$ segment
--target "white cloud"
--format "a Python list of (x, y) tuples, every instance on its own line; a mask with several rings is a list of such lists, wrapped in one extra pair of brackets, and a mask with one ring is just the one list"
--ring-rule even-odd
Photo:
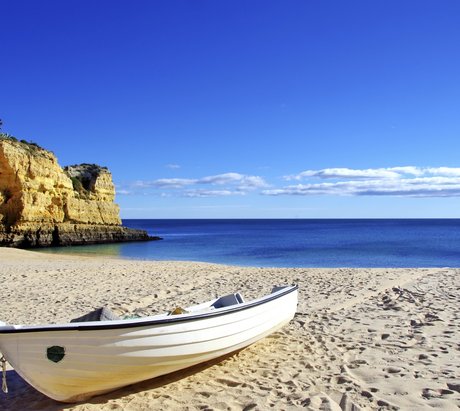
[(116, 192), (116, 194), (121, 195), (128, 195), (132, 194), (132, 192), (128, 190), (122, 189), (117, 189)]
[(242, 187), (249, 188), (263, 188), (268, 186), (264, 179), (258, 176), (253, 176), (236, 173), (225, 173), (216, 175), (208, 176), (197, 179), (172, 178), (168, 179), (158, 179), (151, 182), (145, 182), (145, 185), (166, 188), (181, 188), (194, 185), (219, 185), (236, 184)]
[(244, 186), (251, 187), (255, 187), (259, 188), (268, 187), (269, 185), (270, 184), (266, 183), (264, 179), (258, 176), (247, 176), (242, 182)]
[(209, 184), (216, 185), (235, 184), (239, 185), (240, 188), (244, 188), (248, 189), (253, 188), (261, 188), (268, 187), (268, 184), (264, 180), (264, 179), (258, 176), (253, 176), (237, 173), (228, 173), (204, 177), (200, 179), (196, 180), (196, 184)]
[(186, 190), (182, 195), (185, 197), (194, 197), (192, 198), (201, 197), (217, 197), (237, 195), (244, 195), (245, 193), (240, 191), (224, 190), (212, 190), (198, 189), (194, 189), (192, 190)]
[(227, 173), (216, 175), (204, 177), (196, 181), (200, 184), (207, 184), (220, 185), (237, 182), (241, 181), (244, 177), (244, 175), (237, 173), (236, 173), (230, 172), (232, 173)]
[(429, 168), (423, 169), (428, 173), (433, 175), (444, 176), (460, 177), (460, 168), (440, 167), (436, 168)]
[(393, 171), (402, 175), (406, 174), (407, 175), (419, 176), (424, 174), (423, 168), (412, 166), (404, 166), (400, 167), (391, 167), (386, 170)]
[(166, 164), (166, 166), (164, 167), (171, 169), (179, 169), (180, 167), (180, 165), (176, 164)]
[(316, 170), (306, 170), (298, 174), (285, 176), (284, 179), (289, 181), (294, 180), (302, 180), (314, 178), (329, 179), (389, 179), (393, 178), (398, 179), (411, 177), (432, 176), (443, 176), (460, 177), (460, 168), (442, 167), (435, 168), (429, 167), (401, 166), (403, 167), (376, 168), (372, 169), (331, 168)]
[(460, 177), (423, 177), (421, 178), (402, 178), (396, 179), (392, 178), (384, 179), (360, 180), (354, 180), (326, 183), (316, 183), (292, 185), (277, 189), (265, 190), (261, 194), (276, 196), (283, 195), (299, 195), (303, 196), (314, 195), (362, 196), (379, 196), (383, 195), (398, 196), (421, 197), (449, 197), (460, 196)]
[(317, 177), (325, 179), (355, 178), (371, 179), (378, 178), (397, 178), (400, 176), (397, 172), (386, 169), (365, 169), (361, 170), (357, 169), (341, 168), (327, 168), (329, 169), (315, 170), (308, 170), (301, 173), (297, 175), (292, 176), (288, 176), (287, 179), (294, 179), (299, 180), (308, 177)]
[[(189, 197), (203, 197), (233, 195), (241, 195), (262, 188), (270, 187), (262, 177), (242, 174), (233, 172), (214, 175), (191, 179), (192, 178), (164, 178), (151, 181), (136, 181), (127, 188), (134, 190), (145, 189), (160, 189), (185, 190), (181, 195)], [(223, 189), (215, 190), (203, 189), (199, 186), (221, 186)]]
[(147, 188), (151, 186), (151, 183), (147, 182), (148, 181), (137, 180), (130, 184), (130, 187), (137, 188)]
[[(196, 178), (164, 178), (151, 181), (138, 181), (118, 189), (118, 194), (131, 194), (138, 193), (190, 197), (217, 197), (243, 195), (253, 192), (271, 196), (289, 195), (302, 196), (323, 195), (346, 196), (398, 196), (421, 197), (460, 197), (460, 168), (450, 167), (429, 167), (401, 166), (397, 167), (360, 169), (346, 168), (330, 168), (315, 170), (307, 170), (295, 175), (285, 177), (286, 180), (295, 181), (299, 183), (278, 187), (271, 187), (263, 177), (232, 172), (213, 175)], [(154, 190), (162, 190), (161, 194)]]
[(189, 185), (196, 184), (197, 180), (191, 179), (175, 178), (171, 178), (169, 179), (158, 179), (151, 182), (145, 182), (145, 185), (149, 187), (154, 186), (154, 187), (167, 188), (182, 188)]

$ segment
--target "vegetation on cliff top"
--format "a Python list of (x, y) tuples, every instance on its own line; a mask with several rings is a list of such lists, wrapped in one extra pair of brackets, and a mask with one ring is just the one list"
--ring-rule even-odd
[[(68, 176), (71, 179), (74, 191), (79, 194), (79, 198), (90, 199), (91, 189), (90, 187), (92, 178), (102, 170), (108, 171), (107, 167), (102, 167), (95, 164), (91, 164), (83, 163), (83, 164), (64, 167), (64, 171)], [(2, 140), (11, 142), (19, 145), (24, 149), (31, 153), (36, 154), (53, 153), (50, 151), (45, 149), (34, 142), (22, 139), (20, 140), (14, 136), (8, 133), (4, 133), (1, 129), (3, 125), (3, 121), (0, 118), (0, 143)]]
[[(64, 167), (63, 169), (67, 176), (71, 179), (74, 191), (77, 193), (80, 198), (89, 199), (91, 194), (91, 181), (103, 170), (108, 172), (108, 168), (94, 164), (82, 163), (84, 164), (73, 165)], [(10, 134), (2, 131), (3, 122), (0, 118), (0, 142), (3, 140), (17, 144), (32, 154), (37, 154), (42, 155), (46, 153), (54, 154), (49, 150), (47, 150), (40, 146), (35, 142), (22, 139), (21, 140)]]
[(17, 143), (21, 144), (27, 149), (30, 151), (35, 150), (45, 150), (45, 149), (34, 142), (25, 140), (23, 139), (20, 140), (13, 136), (7, 133), (0, 132), (0, 140), (8, 140)]
[(3, 126), (3, 121), (4, 120), (0, 119), (0, 140), (8, 140), (13, 142), (22, 144), (29, 150), (45, 150), (44, 148), (40, 146), (36, 143), (32, 141), (28, 141), (23, 139), (20, 140), (14, 136), (8, 133), (5, 133), (1, 130)]

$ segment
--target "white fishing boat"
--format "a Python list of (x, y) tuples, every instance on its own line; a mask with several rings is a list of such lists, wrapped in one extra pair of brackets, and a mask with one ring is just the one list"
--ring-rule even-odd
[(186, 368), (221, 356), (243, 348), (276, 331), (292, 319), (296, 311), (298, 295), (297, 286), (274, 287), (270, 294), (246, 303), (239, 293), (227, 295), (198, 305), (175, 310), (169, 313), (143, 318), (122, 320), (112, 319), (104, 308), (65, 324), (32, 326), (0, 324), (0, 352), (22, 378), (42, 393), (58, 401), (67, 402), (80, 401), (131, 384)]

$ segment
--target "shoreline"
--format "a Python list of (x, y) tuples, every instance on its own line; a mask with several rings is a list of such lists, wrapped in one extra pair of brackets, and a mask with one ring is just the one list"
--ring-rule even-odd
[(0, 409), (84, 410), (89, 409), (148, 409), (152, 407), (183, 410), (204, 407), (219, 409), (327, 409), (352, 409), (353, 405), (362, 409), (453, 409), (460, 406), (460, 313), (460, 268), (275, 268), (236, 266), (182, 261), (134, 260), (111, 256), (80, 256), (0, 248), (0, 279), (4, 304), (0, 308), (0, 321), (21, 324), (38, 324), (66, 322), (95, 308), (107, 306), (117, 314), (151, 315), (170, 310), (173, 305), (188, 305), (239, 290), (247, 300), (263, 295), (274, 285), (297, 283), (299, 287), (299, 306), (295, 318), (280, 331), (218, 363), (200, 367), (198, 372), (185, 371), (126, 387), (79, 404), (59, 404), (37, 392), (10, 370), (8, 374), (9, 395), (1, 394)]
[[(13, 249), (28, 251), (34, 253), (52, 256), (57, 256), (98, 258), (119, 259), (128, 261), (149, 262), (160, 262), (202, 264), (208, 264), (232, 267), (266, 269), (316, 269), (324, 270), (347, 269), (368, 269), (372, 270), (377, 269), (395, 270), (404, 269), (413, 269), (417, 270), (422, 269), (456, 269), (460, 270), (460, 266), (431, 266), (400, 266), (396, 267), (388, 266), (380, 266), (376, 267), (370, 266), (298, 266), (283, 266), (269, 265), (265, 266), (261, 265), (241, 265), (222, 262), (216, 262), (199, 260), (155, 259), (125, 256), (106, 253), (86, 252), (66, 252), (67, 247), (62, 247), (62, 252), (49, 251), (49, 247), (33, 248), (29, 249), (15, 248)], [(93, 244), (91, 245), (75, 245), (75, 247), (80, 247), (103, 245), (105, 244)], [(104, 245), (119, 244), (121, 243), (110, 243)], [(0, 257), (1, 260), (1, 252)]]

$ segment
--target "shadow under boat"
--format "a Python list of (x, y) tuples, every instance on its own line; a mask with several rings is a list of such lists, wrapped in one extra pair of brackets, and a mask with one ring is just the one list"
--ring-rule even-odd
[[(181, 370), (126, 386), (91, 398), (80, 402), (65, 404), (54, 400), (46, 396), (35, 389), (19, 376), (15, 370), (8, 370), (6, 373), (8, 384), (8, 394), (3, 394), (8, 398), (9, 405), (4, 402), (0, 403), (0, 411), (17, 410), (18, 402), (21, 406), (21, 410), (25, 411), (41, 409), (45, 409), (48, 411), (58, 411), (70, 409), (79, 404), (85, 404), (100, 405), (105, 404), (111, 400), (122, 398), (129, 395), (162, 387), (176, 382), (205, 370), (219, 364), (223, 365), (226, 361), (250, 347), (243, 348), (222, 356)], [(26, 395), (27, 403), (23, 400)]]

